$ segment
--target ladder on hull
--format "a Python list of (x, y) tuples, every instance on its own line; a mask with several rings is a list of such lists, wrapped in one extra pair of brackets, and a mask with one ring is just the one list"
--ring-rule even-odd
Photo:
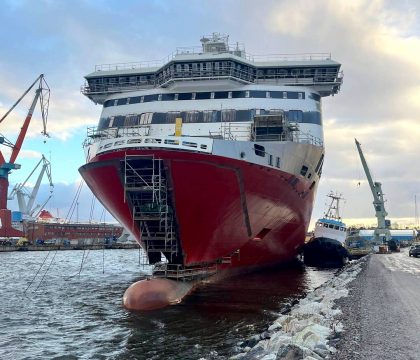
[(133, 220), (140, 229), (142, 240), (149, 258), (149, 262), (152, 263), (160, 261), (162, 252), (170, 261), (178, 255), (178, 243), (176, 235), (173, 210), (169, 203), (168, 186), (164, 168), (163, 160), (152, 157), (130, 156), (126, 156), (124, 162), (124, 180), (125, 194), (131, 205)]

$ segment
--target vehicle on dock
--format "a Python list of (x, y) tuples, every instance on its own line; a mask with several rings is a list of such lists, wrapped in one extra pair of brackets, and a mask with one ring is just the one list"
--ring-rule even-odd
[(347, 250), (349, 255), (349, 259), (356, 259), (364, 256), (373, 252), (372, 244), (368, 241), (361, 237), (358, 232), (352, 232), (345, 238), (345, 247)]
[(411, 258), (411, 256), (415, 257), (420, 256), (420, 244), (414, 244), (410, 247), (409, 251), (409, 255)]
[(319, 219), (316, 223), (313, 237), (305, 244), (303, 252), (305, 264), (310, 266), (331, 267), (344, 265), (348, 259), (348, 251), (344, 246), (344, 242), (346, 238), (346, 225), (342, 221), (339, 211), (339, 201), (343, 199), (337, 194), (331, 192), (326, 196), (331, 199), (331, 200), (323, 218)]

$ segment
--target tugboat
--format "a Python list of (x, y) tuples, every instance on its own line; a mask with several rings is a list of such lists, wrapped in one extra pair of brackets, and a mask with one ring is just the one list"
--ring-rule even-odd
[(327, 210), (323, 218), (319, 219), (316, 223), (314, 233), (314, 235), (304, 247), (304, 263), (309, 266), (330, 267), (341, 266), (345, 264), (348, 259), (348, 253), (344, 245), (346, 237), (346, 225), (343, 223), (339, 213), (339, 201), (344, 199), (337, 194), (331, 192), (326, 196), (331, 199)]

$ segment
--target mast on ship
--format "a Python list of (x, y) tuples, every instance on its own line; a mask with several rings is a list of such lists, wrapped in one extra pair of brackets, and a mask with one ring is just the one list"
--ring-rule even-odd
[(334, 220), (341, 221), (341, 218), (339, 210), (339, 204), (340, 200), (345, 200), (342, 196), (342, 194), (334, 193), (332, 191), (326, 196), (331, 199), (328, 208), (327, 212), (326, 210), (325, 218)]

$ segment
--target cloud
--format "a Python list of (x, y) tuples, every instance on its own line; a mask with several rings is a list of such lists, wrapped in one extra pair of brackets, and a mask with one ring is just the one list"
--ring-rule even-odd
[[(331, 52), (334, 59), (342, 63), (345, 81), (338, 96), (323, 99), (323, 109), (326, 157), (313, 218), (320, 216), (324, 209), (324, 196), (331, 190), (341, 191), (347, 199), (344, 217), (373, 217), (371, 197), (354, 143), (354, 137), (359, 140), (375, 178), (383, 183), (390, 217), (408, 217), (411, 212), (413, 193), (420, 193), (418, 182), (420, 175), (418, 163), (420, 128), (417, 118), (420, 110), (420, 23), (418, 15), (419, 1), (362, 0), (344, 1), (329, 0), (311, 1), (266, 0), (262, 3), (251, 0), (209, 1), (166, 1), (139, 2), (127, 0), (122, 7), (119, 1), (79, 1), (73, 2), (42, 1), (42, 6), (31, 1), (6, 2), (0, 15), (0, 40), (5, 46), (0, 62), (0, 114), (7, 110), (39, 73), (44, 72), (52, 91), (48, 127), (53, 138), (52, 143), (61, 149), (51, 151), (55, 157), (59, 175), (71, 184), (78, 177), (76, 160), (69, 166), (70, 156), (64, 163), (60, 157), (67, 146), (83, 160), (81, 149), (86, 127), (97, 123), (101, 109), (79, 93), (84, 75), (94, 70), (94, 64), (162, 59), (178, 46), (197, 45), (200, 36), (214, 31), (227, 32), (233, 41), (244, 42), (248, 51), (253, 54)], [(25, 116), (32, 94), (1, 126), (1, 131), (13, 138)], [(37, 151), (33, 139), (42, 142), (40, 116), (37, 109), (23, 149)]]

